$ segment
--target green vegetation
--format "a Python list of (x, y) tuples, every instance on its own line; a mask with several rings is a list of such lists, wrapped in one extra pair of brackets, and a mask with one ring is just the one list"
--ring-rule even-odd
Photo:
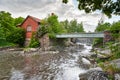
[[(119, 42), (120, 34), (120, 21), (116, 22), (112, 23), (114, 24), (106, 23), (99, 23), (96, 29), (95, 28), (95, 32), (99, 32), (110, 31), (112, 35), (113, 41), (114, 42)], [(103, 43), (103, 39), (97, 38), (94, 40), (94, 45), (98, 45), (102, 43)]]
[(11, 42), (12, 43), (19, 44), (19, 46), (23, 46), (25, 39), (25, 31), (21, 28), (15, 28), (11, 33), (10, 31), (10, 35), (9, 33), (7, 37), (6, 36), (7, 41)]
[[(102, 24), (98, 24), (98, 25), (95, 31), (98, 32), (102, 32), (106, 30), (110, 31), (112, 35), (113, 39), (113, 41), (109, 42), (108, 42), (104, 45), (109, 46), (109, 48), (111, 51), (111, 55), (113, 55), (111, 59), (114, 58), (112, 59), (120, 58), (120, 52), (119, 47), (120, 49), (119, 45), (120, 47), (119, 41), (120, 35), (119, 37), (120, 33), (120, 22), (118, 21), (119, 22), (115, 22), (112, 24), (106, 23)], [(96, 39), (95, 42), (98, 46), (100, 44), (103, 43), (102, 39)], [(116, 44), (116, 42), (117, 42), (117, 43)]]
[(69, 22), (70, 21), (66, 20), (61, 22), (58, 21), (58, 17), (54, 14), (50, 16), (47, 17), (49, 18), (47, 18), (43, 20), (42, 19), (41, 26), (38, 30), (37, 35), (39, 37), (40, 37), (47, 33), (48, 33), (50, 38), (55, 38), (56, 33), (57, 34), (66, 33), (75, 33), (84, 32), (84, 29), (82, 23), (78, 24), (80, 23), (77, 23), (77, 20), (73, 20)]
[[(108, 50), (109, 48), (111, 52), (109, 55), (104, 55), (108, 57), (105, 59), (96, 58), (96, 60), (98, 64), (98, 66), (100, 66), (103, 70), (109, 74), (109, 80), (114, 80), (114, 74), (116, 73), (120, 73), (120, 68), (115, 65), (115, 63), (111, 64), (111, 61), (117, 59), (119, 59), (120, 57), (120, 35), (119, 37), (120, 33), (120, 21), (116, 22), (115, 22), (111, 24), (107, 23), (101, 24), (99, 24), (95, 31), (98, 32), (102, 32), (106, 30), (110, 31), (112, 35), (112, 41), (105, 43), (104, 47), (105, 46), (107, 46)], [(102, 39), (97, 39), (96, 41), (95, 39), (96, 45), (100, 45), (102, 43)]]
[(96, 29), (95, 28), (95, 32), (102, 32), (110, 29), (111, 24), (109, 23), (98, 23), (98, 25)]
[(120, 21), (116, 22), (114, 22), (111, 26), (110, 30), (115, 41), (118, 41), (120, 36)]
[(37, 37), (36, 39), (36, 33), (33, 33), (32, 36), (29, 46), (29, 47), (34, 48), (39, 47), (40, 46), (40, 42), (39, 41)]
[(63, 21), (62, 20), (61, 24), (65, 29), (67, 32), (68, 33), (74, 33), (85, 32), (83, 26), (83, 24), (82, 23), (78, 23), (77, 20), (71, 20), (70, 22), (67, 20)]
[(120, 72), (120, 68), (118, 68), (115, 64), (111, 64), (107, 62), (104, 63), (102, 62), (97, 65), (102, 68), (102, 69), (110, 75), (108, 75), (109, 79), (110, 80), (114, 80), (114, 75), (115, 73), (119, 73)]
[(52, 16), (48, 16), (48, 18), (44, 19), (41, 23), (41, 28), (40, 26), (37, 32), (37, 36), (40, 37), (41, 37), (45, 34), (48, 33), (49, 37), (51, 38), (55, 38), (56, 33), (57, 34), (60, 34), (65, 32), (65, 30), (60, 24), (58, 20), (58, 17), (54, 14), (50, 15)]
[(13, 47), (17, 45), (14, 44), (9, 42), (4, 39), (0, 39), (0, 47)]
[(25, 38), (24, 35), (25, 35), (24, 32), (25, 34), (24, 30), (21, 29), (16, 27), (17, 25), (21, 23), (21, 22), (25, 19), (21, 17), (15, 18), (11, 17), (11, 14), (9, 12), (1, 11), (0, 12), (0, 39), (3, 39), (1, 40), (0, 40), (0, 44), (1, 48), (3, 46), (12, 46), (13, 44), (16, 45), (23, 46), (24, 38)]
[(38, 30), (37, 33), (37, 37), (41, 38), (44, 34), (48, 34), (50, 39), (52, 40), (49, 40), (55, 44), (53, 45), (58, 45), (56, 44), (62, 45), (58, 43), (62, 43), (65, 44), (66, 40), (67, 39), (59, 39), (61, 40), (56, 39), (55, 35), (57, 34), (66, 33), (75, 33), (84, 32), (84, 29), (82, 23), (78, 24), (80, 23), (77, 23), (77, 20), (73, 20), (69, 22), (69, 21), (66, 20), (61, 22), (58, 21), (58, 17), (54, 14), (50, 15), (49, 14), (48, 18), (45, 18), (45, 19), (41, 21), (41, 25)]
[[(95, 32), (103, 32), (110, 29), (111, 24), (109, 23), (98, 23), (98, 25), (95, 30)], [(103, 39), (101, 38), (96, 38), (95, 40), (94, 38), (94, 42), (93, 46), (100, 45), (104, 46), (103, 45)]]
[[(111, 15), (113, 14), (120, 15), (120, 7), (119, 3), (120, 5), (120, 0), (114, 0), (116, 1), (112, 0), (75, 0), (78, 1), (78, 8), (81, 10), (85, 10), (86, 13), (89, 13), (94, 11), (99, 10), (103, 13), (107, 15), (109, 17), (113, 16)], [(63, 3), (66, 3), (70, 0), (62, 0)]]

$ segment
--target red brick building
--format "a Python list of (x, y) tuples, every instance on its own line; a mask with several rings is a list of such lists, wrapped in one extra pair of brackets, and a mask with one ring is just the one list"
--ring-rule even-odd
[(32, 33), (37, 31), (37, 30), (40, 25), (40, 21), (42, 20), (39, 19), (28, 15), (21, 25), (19, 26), (26, 30), (26, 38), (25, 45), (28, 45), (32, 36)]

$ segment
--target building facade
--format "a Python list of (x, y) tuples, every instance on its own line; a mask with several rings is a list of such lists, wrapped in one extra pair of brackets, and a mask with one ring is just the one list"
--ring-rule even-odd
[(21, 28), (25, 29), (26, 33), (25, 45), (29, 45), (30, 40), (32, 36), (32, 33), (37, 31), (37, 30), (40, 25), (40, 21), (42, 20), (39, 19), (28, 15), (24, 21), (22, 22), (24, 23), (20, 23), (22, 24), (18, 26), (23, 27)]

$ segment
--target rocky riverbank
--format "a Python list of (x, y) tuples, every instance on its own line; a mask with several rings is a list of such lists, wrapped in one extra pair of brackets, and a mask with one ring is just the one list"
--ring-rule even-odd
[[(90, 55), (85, 57), (91, 62), (95, 61), (94, 62), (93, 64), (96, 65), (91, 67), (93, 67), (92, 71), (91, 68), (86, 71), (85, 73), (81, 74), (80, 75), (81, 79), (79, 80), (120, 80), (120, 61), (118, 57), (117, 59), (113, 57), (113, 54), (110, 49), (109, 51), (109, 48), (102, 48), (104, 49), (99, 48), (99, 49), (97, 48), (93, 50), (94, 52)], [(96, 71), (96, 67), (98, 67), (101, 69), (97, 69)]]

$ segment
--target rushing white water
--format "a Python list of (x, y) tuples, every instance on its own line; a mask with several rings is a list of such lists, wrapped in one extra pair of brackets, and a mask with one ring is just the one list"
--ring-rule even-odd
[[(79, 75), (80, 73), (84, 73), (86, 70), (83, 69), (76, 65), (78, 64), (75, 62), (80, 58), (78, 58), (80, 54), (81, 56), (81, 53), (85, 55), (90, 54), (90, 52), (89, 51), (93, 48), (90, 46), (86, 46), (88, 45), (84, 44), (84, 48), (86, 49), (82, 50), (79, 54), (79, 52), (75, 54), (73, 54), (71, 55), (75, 57), (75, 59), (71, 60), (71, 59), (67, 61), (66, 65), (65, 63), (61, 64), (61, 66), (60, 66), (62, 70), (61, 71), (58, 75), (57, 73), (57, 78), (54, 80), (79, 80)], [(90, 61), (86, 60), (88, 59), (82, 58), (82, 61), (87, 64), (90, 64)]]
[(15, 70), (13, 70), (12, 73), (12, 78), (11, 76), (10, 80), (24, 80), (24, 75), (21, 71)]
[(79, 80), (79, 74), (85, 71), (85, 70), (82, 69), (78, 67), (64, 67), (64, 69), (59, 73), (57, 75), (55, 80)]

